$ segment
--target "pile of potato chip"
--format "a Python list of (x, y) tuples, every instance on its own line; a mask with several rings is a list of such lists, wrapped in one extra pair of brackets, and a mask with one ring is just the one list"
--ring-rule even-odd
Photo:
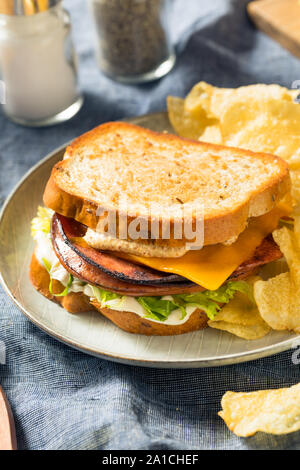
[(300, 92), (296, 90), (289, 90), (278, 85), (270, 85), (260, 84), (245, 86), (236, 89), (218, 88), (203, 81), (194, 86), (185, 99), (174, 97), (168, 97), (168, 109), (170, 121), (175, 130), (180, 136), (212, 143), (248, 149), (253, 151), (271, 153), (284, 159), (289, 163), (293, 182), (293, 189), (296, 199), (300, 200), (300, 133), (299, 129), (300, 117), (300, 106), (295, 101)]
[[(278, 85), (267, 85), (261, 84), (246, 86), (235, 89), (217, 88), (203, 81), (194, 86), (186, 98), (168, 97), (168, 105), (169, 119), (175, 130), (180, 136), (212, 143), (248, 149), (254, 151), (270, 153), (279, 156), (289, 163), (292, 181), (292, 194), (295, 206), (300, 205), (300, 106), (296, 101), (300, 91), (287, 89)], [(286, 259), (285, 270), (282, 261), (272, 263), (264, 268), (268, 281), (258, 278), (252, 279), (255, 300), (256, 304), (247, 300), (240, 294), (224, 307), (214, 320), (209, 322), (210, 327), (227, 331), (245, 339), (258, 339), (266, 335), (271, 330), (288, 330), (300, 333), (300, 217), (295, 209), (294, 222), (276, 230), (273, 235)]]

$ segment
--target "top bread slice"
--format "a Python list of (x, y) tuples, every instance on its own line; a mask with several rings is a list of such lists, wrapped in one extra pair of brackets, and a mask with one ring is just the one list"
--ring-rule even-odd
[[(195, 222), (200, 213), (204, 221), (204, 245), (227, 242), (235, 239), (246, 228), (249, 217), (257, 217), (270, 211), (290, 191), (290, 177), (287, 163), (273, 155), (211, 144), (181, 138), (171, 134), (158, 133), (125, 122), (109, 122), (90, 131), (78, 138), (67, 148), (64, 159), (54, 166), (44, 194), (44, 202), (46, 206), (61, 214), (75, 219), (95, 230), (99, 221), (99, 214), (110, 210), (127, 218), (128, 224), (138, 216), (143, 221), (156, 220), (161, 224), (165, 220), (170, 221), (171, 225), (185, 217)], [(182, 243), (186, 241), (183, 236)]]

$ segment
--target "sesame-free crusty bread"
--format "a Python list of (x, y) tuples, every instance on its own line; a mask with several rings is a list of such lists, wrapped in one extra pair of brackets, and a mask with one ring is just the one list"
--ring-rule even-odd
[[(182, 220), (183, 209), (185, 217), (196, 220), (195, 212), (203, 209), (205, 245), (233, 241), (246, 227), (248, 218), (262, 215), (270, 211), (286, 194), (290, 188), (290, 178), (287, 164), (279, 158), (271, 155), (184, 139), (171, 134), (157, 133), (125, 122), (110, 122), (102, 125), (76, 139), (67, 149), (64, 160), (54, 166), (44, 194), (44, 201), (47, 206), (59, 213), (83, 223), (92, 229), (96, 229), (100, 219), (98, 215), (110, 209), (121, 215), (126, 215), (128, 224), (137, 217), (148, 222), (151, 208), (151, 217), (159, 222), (170, 219), (171, 225), (178, 220)], [(127, 205), (119, 210), (119, 201)], [(188, 241), (183, 236), (182, 243)]]
[(99, 250), (108, 250), (117, 252), (128, 253), (145, 257), (182, 257), (188, 250), (187, 244), (183, 244), (175, 246), (169, 246), (166, 242), (165, 244), (159, 243), (155, 240), (145, 240), (141, 239), (135, 240), (118, 239), (107, 234), (88, 228), (88, 229), (83, 239), (89, 246)]
[(207, 326), (208, 318), (206, 314), (199, 309), (196, 309), (185, 323), (178, 325), (168, 325), (148, 320), (132, 312), (122, 312), (106, 308), (102, 308), (96, 300), (92, 300), (91, 302), (93, 306), (120, 328), (130, 333), (151, 336), (167, 336), (178, 335), (195, 331), (206, 328)]
[[(38, 261), (34, 253), (33, 253), (30, 265), (29, 272), (30, 280), (36, 290), (47, 298), (58, 303), (70, 313), (74, 314), (88, 311), (97, 310), (111, 321), (117, 326), (127, 332), (135, 334), (164, 336), (177, 335), (192, 332), (206, 327), (208, 319), (205, 313), (197, 308), (185, 323), (178, 325), (167, 325), (160, 323), (156, 323), (131, 312), (122, 312), (105, 308), (101, 308), (100, 304), (94, 299), (92, 300), (82, 293), (70, 293), (63, 297), (58, 297), (49, 293), (49, 286), (50, 278), (47, 271)], [(54, 279), (52, 288), (55, 293), (59, 293), (64, 290), (64, 286), (58, 281)]]

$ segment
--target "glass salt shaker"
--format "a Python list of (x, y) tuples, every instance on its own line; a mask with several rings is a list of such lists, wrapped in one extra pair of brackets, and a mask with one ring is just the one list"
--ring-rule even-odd
[(30, 126), (46, 126), (65, 121), (74, 116), (82, 106), (83, 100), (77, 85), (77, 62), (71, 36), (71, 27), (69, 15), (63, 8), (61, 0), (1, 0), (0, 5), (0, 79), (4, 91), (3, 110), (10, 119), (20, 124)]
[(105, 74), (118, 81), (126, 83), (141, 83), (160, 78), (169, 72), (174, 66), (176, 59), (175, 51), (170, 39), (169, 20), (173, 0), (89, 0), (90, 7), (97, 35), (97, 45), (96, 52), (100, 67)]

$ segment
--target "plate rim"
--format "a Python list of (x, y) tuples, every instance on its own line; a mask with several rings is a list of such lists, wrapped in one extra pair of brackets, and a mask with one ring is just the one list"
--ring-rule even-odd
[[(90, 348), (78, 345), (71, 338), (63, 337), (52, 328), (46, 326), (41, 322), (32, 316), (30, 312), (15, 298), (13, 293), (8, 286), (1, 271), (0, 272), (0, 283), (6, 293), (17, 307), (25, 316), (29, 320), (40, 329), (53, 338), (77, 350), (92, 356), (129, 365), (157, 368), (193, 368), (214, 367), (237, 364), (267, 357), (292, 349), (300, 335), (289, 338), (274, 345), (265, 346), (253, 351), (248, 352), (236, 353), (226, 356), (200, 358), (194, 359), (186, 359), (173, 361), (169, 360), (164, 361), (152, 359), (137, 359), (125, 354), (112, 354), (106, 351), (98, 352)], [(26, 180), (38, 170), (42, 166), (56, 155), (64, 150), (74, 140), (72, 139), (49, 153), (30, 168), (17, 183), (6, 198), (0, 211), (0, 230), (6, 212), (14, 197)], [(124, 119), (127, 122), (134, 122), (151, 117), (161, 116), (167, 112), (162, 111)]]

